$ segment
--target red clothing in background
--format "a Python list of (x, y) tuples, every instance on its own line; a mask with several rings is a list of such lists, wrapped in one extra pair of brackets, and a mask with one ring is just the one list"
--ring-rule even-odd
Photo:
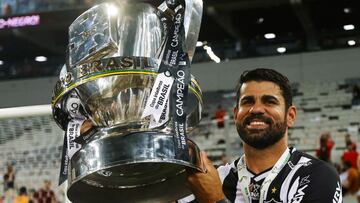
[(327, 162), (330, 162), (331, 160), (331, 152), (334, 145), (335, 144), (333, 140), (332, 139), (328, 139), (327, 143), (326, 141), (326, 146), (321, 146), (319, 147), (321, 148), (316, 150), (316, 155), (318, 158)]
[(38, 203), (54, 203), (55, 201), (54, 202), (55, 198), (55, 195), (53, 191), (51, 190), (47, 190), (47, 191), (43, 189), (39, 189), (41, 190), (39, 191), (34, 194), (34, 198), (36, 199)]
[(342, 158), (346, 163), (346, 161), (350, 162), (352, 167), (357, 169), (357, 162), (358, 152), (354, 151), (347, 151), (343, 154)]
[(226, 111), (225, 109), (219, 108), (215, 113), (215, 117), (217, 124), (217, 125), (219, 128), (223, 128), (224, 127), (224, 123), (225, 119)]

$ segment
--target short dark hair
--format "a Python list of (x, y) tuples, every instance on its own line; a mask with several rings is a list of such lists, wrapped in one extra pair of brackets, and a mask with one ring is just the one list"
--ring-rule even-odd
[(290, 82), (287, 77), (276, 71), (272, 69), (271, 69), (260, 68), (248, 71), (244, 71), (240, 78), (236, 88), (236, 107), (238, 107), (238, 105), (240, 97), (240, 90), (243, 84), (249, 81), (258, 81), (256, 82), (267, 81), (272, 82), (278, 85), (280, 88), (282, 96), (284, 97), (286, 110), (292, 105), (292, 91), (291, 87)]
[(25, 186), (22, 186), (19, 190), (19, 194), (22, 195), (26, 195), (27, 194), (27, 190)]

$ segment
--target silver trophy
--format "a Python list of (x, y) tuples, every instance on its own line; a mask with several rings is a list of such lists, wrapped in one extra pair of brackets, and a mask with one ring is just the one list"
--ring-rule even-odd
[[(197, 145), (189, 139), (186, 140), (189, 158), (185, 160), (177, 158), (171, 112), (165, 103), (159, 121), (150, 116), (142, 116), (152, 93), (156, 91), (154, 87), (165, 52), (165, 48), (169, 40), (168, 34), (179, 5), (172, 6), (171, 2), (149, 1), (117, 1), (113, 3), (102, 3), (88, 10), (78, 17), (69, 27), (69, 42), (67, 63), (61, 72), (60, 78), (55, 87), (52, 102), (54, 120), (66, 133), (66, 146), (68, 161), (67, 171), (68, 186), (68, 198), (75, 203), (106, 202), (169, 202), (191, 194), (185, 186), (186, 167), (202, 172), (202, 166)], [(202, 15), (202, 0), (186, 0), (181, 6), (185, 7), (183, 20), (184, 32), (183, 48), (191, 60), (194, 53)], [(202, 108), (202, 92), (195, 78), (191, 76), (188, 88), (186, 112), (186, 132), (190, 132), (200, 121)]]

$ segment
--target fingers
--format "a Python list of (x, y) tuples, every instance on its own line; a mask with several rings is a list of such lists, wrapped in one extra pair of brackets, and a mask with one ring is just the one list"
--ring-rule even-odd
[(205, 151), (201, 151), (200, 154), (202, 160), (204, 164), (208, 165), (211, 164), (212, 166), (212, 164), (211, 160), (208, 159), (207, 154)]
[[(205, 151), (202, 151), (198, 154), (200, 154), (200, 162), (199, 166), (201, 167), (203, 173), (207, 173), (208, 170), (212, 167), (213, 167), (213, 164), (211, 160), (209, 160)], [(187, 171), (188, 175), (191, 175), (195, 173), (198, 173), (199, 171), (195, 169), (188, 167), (186, 167), (186, 173)]]
[(217, 169), (214, 166), (212, 161), (207, 157), (207, 153), (205, 151), (201, 151), (201, 153), (200, 154), (203, 165), (203, 168), (205, 172), (207, 172), (212, 171)]
[(205, 151), (201, 151), (200, 153), (200, 157), (202, 165), (203, 172), (206, 173), (207, 173), (208, 169), (208, 162), (211, 160), (209, 160)]

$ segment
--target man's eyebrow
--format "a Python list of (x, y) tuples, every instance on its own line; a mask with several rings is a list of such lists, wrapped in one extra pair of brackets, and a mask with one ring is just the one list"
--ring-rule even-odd
[(247, 96), (240, 97), (240, 100), (247, 100), (254, 99), (254, 96), (249, 95)]

